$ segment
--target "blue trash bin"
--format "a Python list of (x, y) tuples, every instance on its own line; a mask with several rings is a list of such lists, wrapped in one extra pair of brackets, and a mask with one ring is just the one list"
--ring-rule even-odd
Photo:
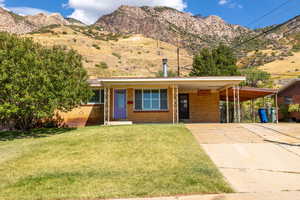
[(269, 122), (267, 114), (267, 109), (263, 108), (260, 108), (262, 109), (258, 109), (260, 110), (258, 111), (261, 123), (268, 123)]

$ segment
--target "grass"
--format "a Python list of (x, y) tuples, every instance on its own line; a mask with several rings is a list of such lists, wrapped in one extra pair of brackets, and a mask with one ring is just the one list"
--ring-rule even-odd
[(212, 162), (195, 141), (191, 133), (182, 125), (175, 126), (171, 125), (135, 125), (133, 126), (109, 127), (91, 127), (69, 131), (65, 129), (64, 133), (43, 137), (30, 137), (4, 141), (0, 142), (0, 199), (7, 200), (64, 199), (97, 198), (114, 198), (160, 196), (180, 194), (233, 192), (227, 184)]

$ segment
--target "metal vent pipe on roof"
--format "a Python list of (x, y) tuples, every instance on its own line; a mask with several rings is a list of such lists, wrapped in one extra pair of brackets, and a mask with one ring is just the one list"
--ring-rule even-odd
[(166, 59), (162, 59), (163, 65), (163, 77), (168, 77), (168, 59), (164, 58)]

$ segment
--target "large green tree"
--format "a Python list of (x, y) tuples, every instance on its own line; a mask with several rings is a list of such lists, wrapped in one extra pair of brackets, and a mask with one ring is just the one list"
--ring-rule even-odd
[(272, 87), (273, 83), (271, 79), (271, 74), (268, 73), (268, 72), (255, 68), (248, 68), (240, 70), (242, 75), (246, 76), (246, 81), (245, 81), (241, 84), (242, 86), (257, 87)]
[(227, 46), (220, 44), (217, 48), (213, 49), (203, 48), (199, 53), (194, 56), (193, 64), (193, 68), (190, 74), (192, 76), (227, 76), (240, 75), (240, 74), (236, 65), (237, 60), (234, 55), (232, 50)]
[(44, 47), (27, 38), (23, 38), (5, 33), (0, 33), (0, 121), (12, 124), (18, 129), (27, 130), (33, 128), (39, 122), (53, 117), (56, 111), (69, 111), (87, 100), (91, 94), (87, 80), (87, 74), (82, 65), (82, 57), (73, 50), (67, 50), (66, 48), (57, 46), (49, 48)]

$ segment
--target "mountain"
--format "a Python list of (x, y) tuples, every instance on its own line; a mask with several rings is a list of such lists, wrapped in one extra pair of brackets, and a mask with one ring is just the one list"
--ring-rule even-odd
[(87, 25), (82, 22), (76, 19), (72, 18), (65, 18), (65, 20), (67, 20), (71, 25), (80, 26), (85, 26)]
[(54, 25), (68, 25), (85, 26), (85, 24), (75, 19), (71, 18), (64, 18), (61, 14), (57, 13), (49, 14), (49, 15), (42, 13), (35, 15), (22, 16), (9, 11), (1, 7), (0, 8), (0, 31), (2, 31), (19, 34), (25, 34), (30, 32), (37, 31), (42, 28), (47, 26)]
[(0, 31), (8, 32), (13, 33), (22, 34), (30, 32), (36, 29), (35, 25), (26, 20), (27, 19), (19, 15), (13, 13), (0, 7)]
[(31, 15), (25, 16), (25, 19), (29, 22), (33, 24), (37, 27), (40, 28), (51, 25), (72, 25), (83, 26), (85, 25), (81, 22), (75, 19), (71, 18), (64, 18), (61, 14), (57, 13), (53, 13), (48, 15), (43, 13), (40, 13), (36, 15)]
[(62, 16), (58, 13), (54, 13), (49, 15), (42, 13), (40, 13), (36, 15), (29, 15), (24, 17), (26, 20), (33, 24), (37, 27), (40, 28), (46, 26), (52, 25), (53, 24), (64, 25), (68, 25), (71, 23)]
[(194, 16), (189, 13), (182, 12), (168, 7), (144, 7), (122, 6), (112, 13), (101, 17), (94, 25), (100, 27), (104, 30), (112, 32), (128, 34), (129, 33), (142, 34), (148, 37), (170, 43), (176, 45), (180, 44), (182, 46), (192, 50), (196, 50), (202, 47), (215, 45), (221, 42), (228, 44), (230, 44), (234, 39), (243, 34), (252, 33), (253, 31), (242, 26), (229, 24), (219, 17), (215, 16), (202, 17), (201, 15)]

